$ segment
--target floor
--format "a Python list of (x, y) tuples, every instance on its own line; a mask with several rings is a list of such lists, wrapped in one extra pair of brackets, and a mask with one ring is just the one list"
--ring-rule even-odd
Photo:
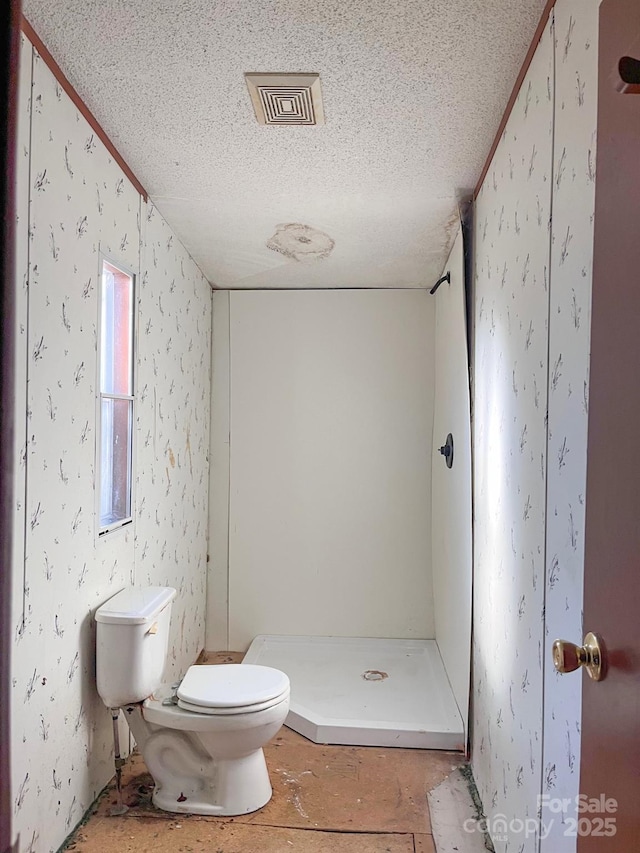
[[(285, 727), (264, 750), (274, 791), (272, 800), (257, 813), (233, 818), (194, 816), (176, 816), (154, 809), (150, 802), (153, 784), (140, 755), (134, 753), (123, 771), (123, 797), (130, 810), (122, 817), (110, 817), (109, 810), (116, 801), (114, 785), (110, 786), (99, 800), (87, 822), (72, 835), (63, 849), (81, 853), (108, 853), (114, 851), (193, 853), (280, 853), (287, 850), (308, 853), (426, 853), (436, 853), (426, 796), (465, 760), (460, 753), (408, 749), (317, 745)], [(238, 661), (243, 656), (226, 653), (204, 653), (199, 662), (208, 664)]]

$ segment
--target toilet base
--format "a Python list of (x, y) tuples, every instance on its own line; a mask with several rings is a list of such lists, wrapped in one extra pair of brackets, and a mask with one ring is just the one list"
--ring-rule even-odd
[(259, 749), (239, 758), (214, 760), (202, 768), (202, 774), (194, 777), (177, 776), (168, 768), (155, 767), (156, 772), (152, 774), (156, 783), (152, 801), (154, 806), (168, 812), (223, 816), (235, 816), (253, 812), (261, 808), (271, 799), (272, 790), (263, 750)]

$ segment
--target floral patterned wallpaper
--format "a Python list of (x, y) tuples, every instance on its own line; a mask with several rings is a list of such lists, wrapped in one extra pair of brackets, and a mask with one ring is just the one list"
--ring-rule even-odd
[[(575, 801), (579, 792), (582, 673), (563, 677), (554, 670), (550, 656), (551, 644), (558, 636), (579, 643), (583, 636), (582, 617), (585, 503), (593, 235), (598, 74), (597, 61), (599, 0), (561, 0), (555, 8), (555, 91), (553, 219), (551, 257), (548, 448), (544, 694), (543, 795)], [(576, 850), (576, 838), (571, 818), (576, 816), (575, 807), (555, 814), (545, 807), (540, 816), (546, 827), (541, 845), (541, 853), (571, 853)]]
[[(546, 441), (547, 339), (553, 111), (553, 33), (549, 20), (477, 200), (475, 215), (476, 278), (475, 417), (475, 519), (473, 769), (486, 813), (494, 822), (498, 815), (524, 820), (536, 818), (541, 769)], [(496, 850), (533, 853), (539, 844), (535, 833), (511, 843), (494, 825), (492, 835)]]
[(139, 320), (138, 415), (136, 498), (136, 583), (142, 585), (174, 585), (179, 591), (172, 610), (169, 678), (179, 677), (203, 647), (206, 605), (209, 457), (211, 334), (211, 287), (151, 202), (143, 206)]
[(14, 464), (15, 506), (13, 533), (13, 557), (12, 598), (11, 613), (22, 615), (25, 590), (24, 577), (25, 495), (27, 384), (28, 343), (27, 332), (28, 265), (29, 255), (29, 184), (31, 109), (32, 52), (30, 43), (21, 35), (19, 78), (17, 153), (16, 172), (16, 246), (15, 292), (16, 298), (15, 360), (15, 407), (17, 415), (14, 425)]
[[(23, 40), (21, 95), (21, 140), (32, 139), (19, 172), (19, 334), (22, 355), (17, 370), (26, 417), (16, 485), (18, 540), (14, 563), (15, 582), (12, 736), (16, 745), (11, 778), (15, 828), (20, 837), (20, 851), (57, 850), (113, 773), (111, 719), (95, 691), (95, 633), (93, 615), (96, 607), (126, 584), (169, 583), (181, 591), (173, 623), (170, 678), (192, 663), (203, 644), (206, 559), (210, 317), (210, 286), (153, 208), (144, 203), (35, 51)], [(135, 524), (96, 540), (94, 518), (97, 295), (100, 251), (127, 266), (137, 274), (139, 290)], [(28, 254), (28, 289), (23, 284)]]
[(579, 774), (580, 679), (557, 677), (549, 653), (555, 636), (582, 637), (582, 560), (587, 416), (591, 269), (597, 82), (597, 0), (557, 0), (476, 203), (475, 528), (476, 537), (473, 768), (498, 853), (575, 850), (576, 841), (559, 815), (538, 807), (540, 794), (571, 798), (578, 794)]

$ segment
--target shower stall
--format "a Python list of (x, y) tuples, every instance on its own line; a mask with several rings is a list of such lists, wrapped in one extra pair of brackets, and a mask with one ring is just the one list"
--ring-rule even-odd
[(433, 295), (424, 287), (392, 287), (374, 290), (221, 291), (214, 293), (212, 389), (210, 560), (206, 648), (247, 651), (244, 661), (274, 666), (288, 673), (292, 683), (291, 710), (286, 724), (315, 742), (464, 750), (467, 737), (471, 631), (471, 468), (469, 383), (462, 237), (458, 234), (443, 273), (449, 273)]

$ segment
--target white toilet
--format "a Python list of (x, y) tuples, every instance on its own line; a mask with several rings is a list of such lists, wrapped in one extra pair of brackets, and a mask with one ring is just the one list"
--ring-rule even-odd
[(262, 747), (275, 735), (285, 721), (289, 707), (290, 683), (285, 673), (269, 667), (252, 665), (191, 666), (179, 685), (161, 684), (168, 648), (171, 605), (177, 590), (166, 587), (152, 587), (144, 589), (125, 588), (100, 607), (95, 614), (97, 625), (96, 669), (98, 694), (109, 708), (122, 708), (130, 728), (155, 783), (153, 805), (170, 812), (215, 815), (238, 815), (256, 811), (270, 800), (272, 792)]

